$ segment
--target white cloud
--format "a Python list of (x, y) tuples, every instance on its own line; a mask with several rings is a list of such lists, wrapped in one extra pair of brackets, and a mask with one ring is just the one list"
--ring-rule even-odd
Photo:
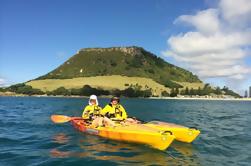
[[(238, 1), (234, 0), (221, 0), (215, 9), (212, 8), (200, 11), (193, 15), (183, 15), (178, 17), (173, 23), (183, 23), (191, 25), (194, 29), (185, 33), (181, 33), (170, 37), (167, 42), (169, 49), (163, 52), (163, 55), (172, 57), (177, 61), (187, 66), (191, 70), (203, 78), (215, 78), (217, 77), (224, 78), (229, 81), (240, 80), (244, 79), (247, 75), (251, 74), (251, 67), (245, 64), (245, 58), (251, 55), (250, 49), (251, 45), (251, 28), (249, 27), (251, 19), (251, 0), (242, 0)], [(237, 23), (242, 25), (236, 25)]]
[(3, 87), (8, 86), (7, 82), (8, 81), (3, 78), (0, 78), (0, 87)]
[(224, 52), (229, 49), (236, 48), (247, 45), (251, 43), (251, 31), (241, 32), (233, 32), (229, 34), (226, 34), (220, 31), (215, 34), (207, 36), (203, 35), (201, 32), (188, 32), (184, 34), (181, 34), (177, 36), (173, 36), (168, 39), (168, 43), (171, 48), (171, 52), (175, 52), (177, 54), (185, 56), (186, 55), (191, 56), (191, 54), (195, 55), (200, 55), (204, 53), (211, 53)]
[[(191, 15), (183, 15), (179, 17), (175, 20), (175, 23), (182, 22), (184, 22), (190, 24), (196, 28), (196, 29), (204, 34), (209, 34), (213, 33), (218, 32), (220, 28), (220, 24), (218, 20), (218, 10), (214, 9), (207, 9), (209, 10), (199, 11), (195, 16)], [(208, 26), (208, 23), (210, 23), (210, 26)]]
[(231, 26), (238, 27), (244, 27), (248, 25), (251, 19), (250, 14), (251, 16), (251, 1), (249, 0), (221, 0), (219, 4), (219, 8), (221, 12), (223, 17)]

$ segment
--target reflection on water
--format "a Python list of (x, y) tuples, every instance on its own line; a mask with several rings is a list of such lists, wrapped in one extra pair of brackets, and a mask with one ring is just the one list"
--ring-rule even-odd
[(73, 153), (69, 151), (70, 152), (62, 151), (61, 151), (55, 148), (56, 149), (52, 149), (50, 152), (50, 156), (53, 157), (60, 158), (73, 156), (71, 154)]
[(178, 152), (182, 154), (184, 156), (190, 157), (194, 155), (193, 150), (194, 147), (193, 144), (187, 143), (183, 143), (175, 141), (176, 142), (173, 142), (171, 146)]
[[(68, 136), (63, 133), (55, 134), (52, 139), (54, 142), (66, 144), (68, 143), (77, 146), (77, 150), (75, 151), (64, 150), (59, 148), (53, 148), (50, 152), (50, 156), (56, 158), (65, 158), (69, 157), (86, 158), (91, 158), (94, 160), (111, 161), (115, 162), (120, 165), (133, 163), (131, 164), (135, 165), (200, 165), (193, 153), (193, 149), (191, 144), (177, 143), (175, 142), (172, 147), (165, 151), (156, 150), (146, 146), (116, 141), (112, 141), (108, 140), (95, 136), (83, 134), (75, 133), (80, 135), (80, 139), (74, 143)], [(175, 156), (171, 155), (169, 151), (172, 151), (172, 154), (175, 154)]]
[[(73, 129), (69, 123), (58, 125), (53, 124), (50, 119), (51, 114), (59, 114), (71, 116), (80, 116), (82, 112), (83, 103), (88, 103), (88, 99), (66, 98), (46, 98), (24, 97), (0, 97), (0, 165), (40, 165), (51, 166), (58, 165), (62, 166), (83, 165), (100, 165), (104, 166), (117, 165), (199, 165), (207, 166), (218, 165), (250, 165), (251, 161), (251, 126), (251, 102), (231, 101), (164, 100), (138, 99), (124, 99), (120, 102), (126, 107), (129, 115), (139, 117), (146, 121), (156, 119), (163, 121), (189, 126), (195, 126), (201, 130), (200, 136), (191, 144), (175, 142), (164, 152), (152, 149), (147, 146), (108, 140), (99, 137), (82, 134)], [(109, 99), (100, 99), (101, 105), (105, 105)]]
[(69, 140), (69, 136), (65, 135), (67, 134), (61, 133), (59, 133), (55, 135), (54, 134), (53, 141), (54, 142), (61, 144), (64, 144), (68, 142)]

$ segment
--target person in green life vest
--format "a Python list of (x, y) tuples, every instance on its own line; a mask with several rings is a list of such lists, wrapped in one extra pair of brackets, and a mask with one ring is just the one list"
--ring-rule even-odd
[(106, 126), (115, 126), (114, 122), (113, 122), (109, 119), (105, 117), (103, 117), (101, 113), (102, 109), (99, 105), (98, 102), (97, 96), (95, 95), (91, 95), (89, 99), (88, 105), (85, 108), (82, 115), (82, 118), (89, 122), (91, 122), (91, 124), (93, 127), (97, 127), (105, 125)]
[(117, 97), (112, 97), (110, 103), (105, 106), (102, 111), (102, 115), (107, 116), (105, 117), (112, 119), (110, 120), (118, 121), (122, 121), (127, 119), (127, 114), (124, 108), (120, 103), (120, 99)]

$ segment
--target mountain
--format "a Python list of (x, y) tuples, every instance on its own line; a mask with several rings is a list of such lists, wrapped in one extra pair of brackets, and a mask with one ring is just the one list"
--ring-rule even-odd
[(222, 88), (216, 87), (212, 87), (208, 84), (204, 84), (198, 77), (191, 72), (169, 63), (157, 56), (147, 51), (140, 47), (134, 46), (130, 47), (90, 48), (85, 48), (80, 50), (73, 56), (57, 68), (50, 72), (33, 80), (27, 82), (14, 85), (0, 90), (0, 92), (14, 92), (18, 94), (37, 95), (35, 94), (41, 95), (45, 94), (50, 95), (72, 95), (87, 96), (91, 94), (104, 95), (120, 95), (128, 97), (139, 97), (162, 96), (167, 96), (174, 97), (178, 95), (187, 96), (222, 97), (240, 97), (239, 95), (226, 87)]
[(182, 88), (182, 85), (178, 82), (199, 83), (203, 83), (197, 76), (190, 72), (186, 70), (171, 64), (167, 62), (153, 54), (147, 51), (140, 47), (131, 46), (133, 47), (122, 47), (100, 48), (85, 48), (80, 50), (77, 54), (73, 56), (57, 68), (49, 73), (38, 78), (35, 80), (56, 79), (70, 79), (80, 77), (107, 76), (116, 75), (134, 77), (150, 78), (158, 83), (170, 88), (176, 88), (174, 87)]

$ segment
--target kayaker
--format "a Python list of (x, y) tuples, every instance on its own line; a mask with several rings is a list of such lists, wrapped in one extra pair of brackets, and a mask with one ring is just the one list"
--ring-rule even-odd
[(112, 97), (109, 104), (108, 104), (104, 107), (102, 111), (102, 115), (107, 116), (105, 117), (112, 119), (110, 120), (118, 121), (122, 121), (127, 119), (127, 114), (124, 108), (120, 103), (120, 101), (119, 97)]
[(101, 113), (102, 109), (98, 104), (98, 100), (96, 95), (91, 95), (89, 99), (88, 105), (85, 108), (82, 115), (82, 118), (86, 120), (87, 122), (91, 122), (91, 125), (94, 127), (103, 126), (115, 126), (114, 122), (113, 122), (109, 119), (107, 117), (103, 117)]
[(124, 108), (120, 103), (120, 98), (118, 97), (112, 97), (110, 103), (105, 106), (102, 111), (102, 115), (103, 115), (111, 120), (116, 122), (120, 122), (120, 124), (125, 125), (133, 124), (137, 124), (142, 123), (135, 118), (128, 118), (127, 114)]

